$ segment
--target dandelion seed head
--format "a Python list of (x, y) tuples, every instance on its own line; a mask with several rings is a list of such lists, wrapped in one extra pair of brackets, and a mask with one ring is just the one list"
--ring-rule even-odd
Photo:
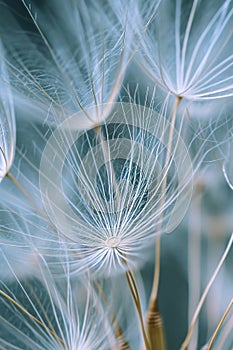
[[(4, 28), (2, 35), (8, 55), (9, 79), (16, 92), (18, 104), (22, 110), (29, 108), (34, 112), (32, 118), (36, 118), (51, 124), (56, 125), (77, 112), (86, 110), (92, 106), (97, 106), (94, 114), (90, 115), (86, 113), (80, 115), (79, 125), (82, 130), (88, 122), (93, 124), (101, 122), (100, 118), (107, 117), (109, 110), (99, 111), (98, 106), (115, 101), (119, 92), (129, 61), (130, 52), (128, 43), (131, 39), (130, 28), (122, 28), (118, 22), (111, 7), (92, 0), (87, 3), (82, 0), (77, 3), (72, 1), (65, 3), (52, 0), (46, 5), (35, 2), (22, 1), (24, 7), (23, 12), (30, 26), (25, 32), (21, 17), (17, 15), (16, 11), (0, 4), (1, 10), (1, 22)], [(114, 19), (114, 26), (110, 21)]]
[(138, 23), (144, 23), (145, 36), (142, 41), (137, 58), (139, 64), (147, 74), (154, 82), (173, 94), (192, 101), (203, 100), (212, 100), (233, 96), (233, 69), (232, 34), (233, 13), (232, 0), (220, 1), (215, 1), (214, 5), (210, 7), (207, 1), (176, 1), (166, 0), (161, 2), (155, 15), (152, 22), (150, 18), (153, 12), (153, 8), (148, 7), (148, 12), (144, 11), (140, 11), (142, 4), (138, 0), (136, 6), (138, 20), (133, 23), (137, 37), (141, 37), (142, 25), (138, 26)]
[[(44, 149), (40, 165), (40, 187), (44, 207), (50, 219), (68, 244), (73, 253), (72, 262), (77, 271), (87, 268), (95, 273), (113, 274), (137, 265), (140, 260), (140, 251), (149, 244), (150, 238), (164, 231), (172, 231), (179, 223), (183, 217), (191, 195), (192, 167), (190, 159), (179, 133), (174, 131), (174, 146), (169, 156), (171, 160), (167, 169), (164, 165), (166, 154), (170, 123), (155, 111), (132, 103), (116, 103), (111, 106), (112, 111), (108, 119), (94, 128), (81, 131), (77, 125), (79, 119), (76, 115), (62, 123), (51, 135)], [(166, 172), (169, 180), (164, 194), (162, 194), (162, 183)], [(159, 233), (158, 228), (163, 221), (164, 226)]]
[[(2, 312), (0, 319), (0, 342), (1, 346), (9, 348), (32, 349), (81, 350), (85, 350), (114, 348), (116, 341), (109, 319), (108, 310), (103, 307), (98, 294), (90, 283), (85, 283), (86, 278), (82, 281), (76, 278), (72, 279), (69, 269), (69, 262), (64, 263), (60, 261), (63, 274), (59, 279), (54, 278), (44, 258), (40, 256), (40, 262), (38, 271), (36, 276), (27, 281), (20, 279), (4, 255), (5, 260), (9, 267), (13, 282), (9, 288), (1, 281), (0, 303)], [(33, 288), (30, 286), (32, 280)], [(17, 292), (15, 292), (15, 284)]]

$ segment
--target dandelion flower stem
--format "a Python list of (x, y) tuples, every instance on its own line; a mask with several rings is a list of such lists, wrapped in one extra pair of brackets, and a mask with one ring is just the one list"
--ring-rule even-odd
[(150, 300), (150, 304), (152, 305), (157, 303), (158, 288), (159, 284), (160, 272), (160, 267), (161, 249), (161, 237), (159, 236), (156, 237), (155, 254), (155, 264), (154, 275), (153, 286)]
[(193, 317), (186, 337), (181, 347), (181, 350), (186, 350), (188, 346), (191, 337), (197, 320), (199, 316), (199, 314), (204, 303), (208, 293), (221, 268), (229, 252), (233, 242), (233, 232), (230, 239), (230, 240), (219, 263), (216, 268), (210, 280), (203, 293), (195, 312)]
[(214, 342), (219, 331), (224, 321), (233, 305), (233, 299), (231, 299), (230, 304), (229, 302), (228, 306), (219, 322), (215, 331), (212, 337), (208, 346), (207, 350), (211, 350)]
[[(189, 297), (188, 304), (188, 318), (190, 322), (197, 303), (200, 297), (201, 291), (200, 283), (201, 281), (201, 268), (200, 264), (201, 258), (200, 253), (201, 255), (201, 210), (202, 192), (203, 186), (201, 180), (199, 180), (196, 185), (193, 201), (191, 203), (191, 214), (189, 222), (188, 243), (188, 283), (189, 289), (188, 293)], [(198, 322), (196, 328), (191, 341), (190, 347), (194, 349), (197, 348), (198, 334)]]
[(144, 324), (141, 306), (140, 299), (137, 288), (135, 280), (132, 272), (130, 271), (126, 271), (126, 277), (131, 293), (134, 300), (139, 318), (139, 320), (142, 332), (143, 338), (145, 345), (146, 350), (151, 350), (151, 349), (147, 336)]
[(148, 334), (151, 347), (151, 349), (165, 350), (166, 348), (166, 344), (165, 339), (163, 322), (161, 317), (160, 314), (157, 303), (153, 303), (148, 311), (147, 318)]
[[(173, 136), (174, 130), (177, 111), (179, 104), (181, 100), (181, 97), (177, 96), (174, 104), (170, 127), (169, 136), (166, 155), (165, 166), (165, 175), (163, 179), (162, 186), (162, 190), (161, 207), (162, 207), (165, 201), (165, 191), (167, 183), (167, 172), (169, 164), (169, 158), (171, 150)], [(161, 240), (160, 236), (156, 236), (156, 249), (154, 278), (150, 301), (155, 303), (157, 299), (159, 281), (160, 269), (160, 256)], [(158, 228), (158, 232), (160, 231), (161, 225), (161, 223)], [(162, 213), (160, 219), (162, 220)]]
[[(159, 234), (156, 238), (155, 251), (155, 265), (153, 283), (150, 299), (148, 311), (147, 323), (148, 331), (150, 338), (152, 348), (156, 348), (155, 341), (155, 336), (154, 336), (157, 332), (157, 326), (159, 326), (158, 331), (158, 339), (163, 334), (162, 325), (162, 320), (159, 315), (158, 306), (158, 292), (160, 273), (160, 267), (161, 245), (161, 237)], [(164, 171), (165, 174), (162, 181), (162, 190), (161, 188), (162, 195), (160, 204), (162, 209), (165, 201), (165, 195), (167, 183), (167, 171), (168, 173), (170, 154), (171, 150), (174, 131), (177, 112), (182, 97), (177, 96), (175, 100), (171, 117), (171, 123), (169, 133), (166, 155)], [(165, 340), (161, 340), (159, 350), (165, 349)], [(163, 214), (161, 214), (160, 219), (160, 223), (158, 226), (158, 232), (160, 231), (161, 227), (162, 218)], [(157, 317), (160, 317), (160, 322), (155, 322), (155, 324), (152, 320)]]

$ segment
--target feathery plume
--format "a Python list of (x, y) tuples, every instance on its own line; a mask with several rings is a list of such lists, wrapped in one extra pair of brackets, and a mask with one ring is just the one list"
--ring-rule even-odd
[(1, 281), (0, 298), (1, 309), (0, 324), (0, 341), (1, 349), (37, 349), (84, 350), (97, 349), (95, 350), (117, 349), (115, 337), (108, 319), (108, 312), (103, 308), (97, 294), (88, 282), (86, 284), (76, 279), (74, 281), (70, 275), (68, 262), (62, 265), (64, 272), (63, 277), (56, 280), (50, 271), (45, 261), (40, 256), (40, 267), (36, 276), (27, 280), (20, 280), (8, 262), (8, 264), (15, 281), (10, 287)]
[[(179, 131), (174, 130), (174, 136), (169, 156), (169, 162), (165, 165), (170, 125), (166, 118), (152, 109), (153, 101), (150, 108), (137, 105), (132, 102), (126, 103), (116, 103), (111, 106), (112, 111), (107, 121), (93, 129), (82, 131), (77, 128), (79, 116), (68, 119), (54, 130), (50, 128), (34, 129), (34, 133), (25, 127), (24, 132), (30, 135), (30, 143), (25, 151), (17, 150), (16, 159), (12, 172), (16, 174), (17, 180), (28, 192), (33, 200), (27, 206), (20, 205), (13, 210), (13, 217), (6, 222), (3, 216), (1, 228), (2, 232), (1, 239), (8, 245), (10, 240), (15, 245), (29, 246), (32, 242), (42, 254), (53, 259), (64, 254), (64, 249), (68, 250), (72, 271), (80, 272), (88, 268), (95, 274), (109, 275), (140, 266), (145, 259), (143, 252), (149, 244), (152, 237), (163, 232), (170, 232), (180, 223), (188, 206), (192, 192), (192, 164)], [(12, 224), (21, 217), (25, 222), (22, 229)], [(165, 192), (161, 193), (165, 174), (168, 179)], [(20, 195), (20, 191), (15, 191), (15, 196)], [(23, 136), (24, 144), (27, 138)], [(34, 148), (36, 144), (36, 158)], [(40, 193), (43, 199), (41, 204)]]
[[(40, 185), (44, 207), (52, 223), (65, 236), (68, 241), (77, 243), (81, 259), (76, 261), (77, 270), (87, 268), (92, 270), (96, 273), (110, 273), (135, 267), (140, 259), (140, 251), (150, 243), (150, 238), (161, 233), (159, 229), (159, 222), (163, 212), (163, 222), (161, 231), (171, 231), (176, 227), (183, 217), (191, 195), (192, 167), (190, 159), (179, 133), (174, 130), (172, 146), (169, 156), (169, 162), (165, 163), (170, 126), (169, 122), (154, 110), (131, 103), (115, 103), (109, 120), (94, 129), (81, 132), (76, 129), (79, 118), (75, 116), (65, 121), (53, 132), (44, 149), (40, 165)], [(161, 193), (164, 175), (168, 177), (165, 193)]]
[[(199, 0), (187, 1), (178, 0), (174, 1), (170, 0), (166, 0), (161, 2), (155, 18), (151, 20), (141, 44), (137, 58), (140, 65), (151, 79), (156, 83), (160, 84), (166, 91), (169, 91), (175, 95), (191, 100), (201, 100), (216, 99), (225, 97), (229, 97), (233, 95), (233, 57), (232, 44), (233, 33), (232, 29), (233, 17), (233, 0), (215, 1), (210, 7), (208, 2)], [(149, 11), (143, 14), (140, 21), (140, 0), (134, 7), (137, 12), (137, 20), (134, 26), (136, 37), (140, 36), (143, 27), (141, 23), (146, 23), (150, 17), (153, 9), (149, 6)]]
[(6, 46), (7, 54), (7, 62), (10, 74), (10, 81), (17, 93), (17, 104), (23, 110), (31, 108), (34, 117), (54, 123), (58, 123), (82, 110), (85, 111), (88, 107), (97, 106), (92, 115), (82, 114), (83, 119), (79, 121), (80, 128), (84, 128), (89, 125), (93, 126), (107, 117), (108, 110), (100, 110), (98, 105), (109, 107), (111, 104), (103, 105), (103, 103), (112, 102), (117, 98), (129, 60), (130, 52), (128, 43), (131, 39), (131, 34), (127, 24), (127, 15), (124, 15), (125, 26), (122, 28), (110, 5), (92, 1), (87, 2), (82, 0), (77, 3), (71, 0), (65, 2), (53, 0), (46, 4), (23, 0), (18, 3), (23, 5), (24, 20), (11, 8), (1, 4), (2, 37)]

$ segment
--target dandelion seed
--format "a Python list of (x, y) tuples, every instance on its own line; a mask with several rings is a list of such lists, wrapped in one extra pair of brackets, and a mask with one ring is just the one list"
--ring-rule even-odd
[[(151, 21), (139, 50), (140, 54), (137, 56), (138, 62), (147, 74), (154, 82), (159, 84), (167, 91), (189, 100), (206, 100), (233, 96), (233, 58), (232, 43), (233, 33), (232, 29), (233, 17), (233, 4), (232, 0), (216, 1), (210, 7), (208, 2), (195, 0), (186, 2), (179, 0), (174, 1), (166, 0), (161, 2), (156, 15), (155, 19)], [(137, 36), (141, 35), (143, 24), (148, 22), (152, 12), (152, 8), (148, 7), (149, 11), (145, 12), (140, 16), (141, 3), (138, 1), (134, 9), (137, 20), (134, 26)]]
[(72, 280), (69, 271), (69, 264), (62, 265), (64, 273), (62, 278), (55, 280), (44, 260), (40, 258), (40, 268), (36, 276), (30, 280), (20, 280), (10, 265), (8, 265), (15, 280), (15, 285), (12, 283), (10, 287), (1, 282), (0, 297), (1, 310), (0, 323), (0, 343), (1, 349), (7, 350), (14, 349), (39, 349), (43, 350), (47, 349), (74, 350), (95, 350), (117, 349), (116, 340), (108, 319), (108, 311), (104, 309), (97, 295), (91, 285), (82, 283), (76, 279)]
[[(17, 332), (13, 339), (20, 348), (20, 334), (28, 331), (24, 326), (24, 322), (31, 320), (33, 314), (36, 318), (35, 323), (36, 329), (32, 336), (33, 342), (40, 336), (41, 326), (45, 332), (53, 336), (54, 322), (54, 314), (50, 307), (51, 303), (47, 296), (49, 290), (52, 296), (57, 287), (57, 293), (64, 291), (64, 287), (69, 283), (74, 298), (80, 310), (85, 302), (80, 291), (84, 288), (76, 289), (78, 279), (89, 283), (90, 275), (83, 274), (79, 276), (70, 276), (73, 271), (73, 267), (80, 258), (80, 250), (78, 244), (67, 239), (58, 232), (54, 231), (43, 219), (33, 212), (33, 208), (22, 206), (11, 198), (9, 206), (0, 212), (0, 225), (1, 243), (0, 262), (5, 271), (0, 271), (0, 279), (3, 290), (17, 301), (20, 306), (24, 307), (24, 311), (19, 314), (24, 321), (20, 322), (20, 316), (15, 316)], [(136, 311), (129, 294), (129, 290), (123, 275), (112, 280), (96, 281), (92, 282), (100, 295), (103, 311), (104, 319), (109, 318), (111, 322), (112, 332), (109, 336), (112, 345), (111, 349), (119, 350), (120, 342), (134, 344), (142, 341), (140, 330), (135, 336), (134, 331), (138, 328)], [(46, 323), (47, 328), (36, 321), (41, 319), (38, 314), (44, 312), (37, 300), (43, 301), (43, 306), (46, 310), (47, 320), (50, 320), (53, 327)], [(8, 308), (3, 302), (1, 306), (2, 316), (2, 324), (9, 324), (8, 320), (11, 320), (12, 311), (7, 312)], [(145, 309), (145, 297), (142, 282), (137, 274), (137, 283), (140, 287), (143, 309)], [(39, 307), (37, 316), (30, 306), (34, 301)], [(4, 325), (2, 338), (6, 340), (9, 332)], [(30, 297), (32, 303), (24, 300), (27, 293)], [(11, 290), (17, 279), (18, 288)], [(20, 288), (20, 283), (24, 286), (26, 293)], [(46, 282), (46, 290), (42, 289)], [(88, 306), (92, 309), (92, 302)], [(4, 300), (6, 295), (1, 294)], [(42, 277), (42, 282), (37, 280)], [(51, 337), (54, 342), (57, 338), (55, 334), (55, 340)], [(56, 314), (60, 315), (59, 309)], [(29, 288), (30, 284), (34, 289)], [(35, 297), (38, 291), (38, 298)], [(127, 307), (127, 314), (124, 313)], [(96, 276), (91, 276), (92, 280)], [(54, 302), (58, 299), (57, 295)]]
[(10, 88), (4, 82), (8, 80), (8, 75), (6, 67), (4, 63), (4, 50), (2, 45), (0, 41), (0, 182), (5, 176), (9, 170), (12, 164), (14, 156), (15, 150), (16, 129), (13, 102)]
[(22, 0), (24, 11), (30, 30), (25, 30), (22, 18), (5, 6), (1, 5), (1, 19), (4, 30), (2, 36), (5, 42), (8, 55), (7, 63), (10, 71), (10, 81), (17, 93), (17, 103), (21, 110), (30, 109), (33, 115), (30, 117), (57, 124), (81, 110), (85, 111), (88, 107), (96, 106), (91, 116), (86, 113), (80, 114), (79, 127), (83, 128), (92, 127), (105, 119), (109, 111), (100, 109), (100, 106), (108, 107), (112, 104), (103, 105), (103, 103), (112, 102), (117, 98), (129, 60), (130, 53), (129, 46), (124, 43), (131, 40), (130, 28), (127, 27), (127, 19), (125, 15), (125, 27), (122, 29), (110, 6), (94, 1), (87, 3), (83, 0), (76, 3), (72, 1), (64, 2), (51, 1), (45, 5), (30, 1), (30, 7), (28, 1)]
[[(44, 206), (51, 221), (69, 242), (76, 242), (80, 260), (73, 261), (77, 271), (87, 268), (97, 273), (104, 273), (111, 274), (115, 272), (135, 267), (140, 260), (140, 250), (149, 244), (150, 238), (156, 235), (159, 221), (163, 212), (163, 230), (170, 231), (174, 229), (182, 219), (189, 202), (191, 194), (190, 182), (192, 178), (192, 166), (184, 144), (179, 134), (174, 131), (173, 149), (170, 155), (169, 167), (165, 166), (165, 158), (170, 124), (163, 117), (152, 110), (130, 103), (114, 104), (112, 113), (107, 123), (100, 125), (98, 129), (81, 132), (77, 131), (76, 124), (79, 118), (71, 118), (60, 125), (52, 134), (47, 143), (42, 156), (40, 168), (40, 185)], [(161, 189), (165, 172), (169, 179), (167, 185), (164, 203), (161, 208)]]
[[(36, 212), (35, 208), (23, 198), (25, 204), (17, 205), (17, 190), (13, 195), (8, 206), (10, 213), (8, 223), (2, 216), (1, 233), (1, 240), (3, 244), (28, 247), (33, 243), (39, 251), (56, 265), (56, 257), (64, 257), (64, 250), (68, 250), (72, 271), (80, 272), (89, 267), (94, 273), (107, 274), (118, 273), (132, 267), (139, 267), (144, 260), (144, 252), (152, 237), (164, 231), (171, 232), (182, 219), (189, 202), (192, 190), (192, 168), (189, 156), (179, 133), (174, 130), (174, 138), (169, 159), (169, 166), (165, 168), (165, 157), (170, 125), (166, 119), (152, 109), (129, 103), (113, 104), (109, 121), (96, 128), (85, 131), (76, 130), (78, 117), (74, 116), (55, 130), (44, 126), (41, 130), (37, 128), (25, 129), (21, 140), (24, 144), (24, 152), (18, 149), (12, 172), (16, 174), (18, 180), (29, 192), (41, 210)], [(161, 206), (161, 190), (165, 172), (168, 179), (164, 202)], [(158, 229), (162, 212), (164, 216), (161, 232)], [(15, 227), (14, 222), (20, 218), (25, 222)], [(42, 206), (48, 213), (41, 217)], [(40, 187), (42, 191), (43, 206), (40, 200)], [(35, 153), (33, 143), (37, 143)], [(27, 138), (30, 142), (27, 146)]]

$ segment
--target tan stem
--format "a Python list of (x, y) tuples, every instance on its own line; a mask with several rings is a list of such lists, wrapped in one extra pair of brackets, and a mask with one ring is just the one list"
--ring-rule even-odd
[(151, 294), (150, 299), (149, 310), (152, 309), (153, 311), (154, 305), (158, 304), (157, 303), (157, 299), (159, 282), (160, 274), (160, 267), (161, 249), (161, 237), (160, 235), (156, 237), (155, 248), (155, 265), (154, 274), (153, 285)]
[(220, 261), (211, 277), (211, 278), (203, 293), (201, 298), (199, 302), (191, 322), (189, 330), (183, 343), (180, 350), (186, 350), (188, 346), (191, 337), (197, 320), (199, 316), (200, 312), (208, 293), (220, 270), (230, 250), (231, 246), (233, 242), (233, 232), (230, 239), (230, 240), (226, 248)]
[(220, 321), (218, 324), (216, 329), (212, 337), (208, 346), (207, 350), (211, 350), (214, 342), (219, 331), (224, 321), (233, 305), (233, 300), (232, 298), (229, 304)]
[(145, 328), (144, 323), (141, 306), (140, 299), (137, 288), (135, 280), (132, 272), (130, 271), (126, 271), (126, 278), (132, 295), (136, 308), (139, 318), (140, 325), (146, 350), (153, 350), (150, 346), (150, 344), (148, 340)]
[[(177, 112), (178, 107), (181, 100), (181, 98), (177, 96), (174, 104), (173, 111), (171, 119), (171, 123), (170, 128), (167, 149), (166, 154), (165, 165), (164, 170), (165, 168), (165, 175), (162, 181), (162, 195), (160, 203), (161, 209), (165, 202), (165, 192), (167, 184), (167, 173), (169, 164), (169, 160), (172, 144), (173, 135), (174, 133), (175, 123)], [(161, 240), (160, 236), (157, 236), (156, 239), (155, 264), (154, 277), (152, 290), (150, 299), (151, 303), (156, 303), (157, 299), (159, 281), (160, 271), (160, 252)], [(158, 228), (158, 232), (159, 232), (161, 228), (161, 224), (159, 224)], [(162, 222), (162, 218), (163, 214), (161, 214), (160, 218), (160, 222)], [(153, 305), (151, 308), (153, 309)]]
[[(160, 274), (161, 246), (161, 237), (159, 234), (156, 238), (155, 251), (155, 267), (154, 271), (153, 284), (149, 303), (147, 321), (148, 333), (154, 336), (150, 339), (151, 345), (152, 343), (152, 348), (155, 348), (155, 339), (154, 335), (157, 331), (155, 330), (156, 326), (150, 323), (150, 319), (156, 318), (158, 315), (157, 304), (158, 306), (158, 291)], [(167, 183), (167, 176), (169, 165), (170, 154), (172, 146), (172, 142), (174, 133), (175, 125), (176, 118), (179, 105), (182, 98), (178, 95), (175, 100), (171, 117), (171, 121), (168, 139), (164, 171), (164, 176), (162, 180), (161, 188), (162, 198), (161, 196), (160, 207), (162, 208), (166, 200), (165, 196)], [(161, 213), (160, 219), (160, 223), (158, 226), (158, 232), (160, 232), (163, 215)], [(165, 339), (161, 343), (162, 348), (158, 348), (158, 350), (162, 350), (165, 349)], [(158, 322), (159, 327), (158, 329), (158, 334), (161, 334), (160, 326)]]
[[(190, 324), (191, 318), (200, 297), (201, 291), (200, 282), (201, 284), (201, 268), (200, 264), (201, 258), (200, 256), (201, 252), (201, 216), (202, 184), (199, 180), (196, 185), (194, 196), (191, 204), (190, 213), (191, 213), (189, 221), (188, 234), (188, 289), (188, 319)], [(197, 322), (194, 333), (192, 339), (190, 343), (190, 348), (194, 349), (197, 347), (198, 337), (198, 322)]]
[(148, 336), (149, 338), (151, 349), (165, 350), (166, 349), (166, 345), (164, 331), (164, 327), (162, 319), (160, 315), (160, 314), (157, 303), (156, 302), (152, 305), (150, 305), (147, 316)]

